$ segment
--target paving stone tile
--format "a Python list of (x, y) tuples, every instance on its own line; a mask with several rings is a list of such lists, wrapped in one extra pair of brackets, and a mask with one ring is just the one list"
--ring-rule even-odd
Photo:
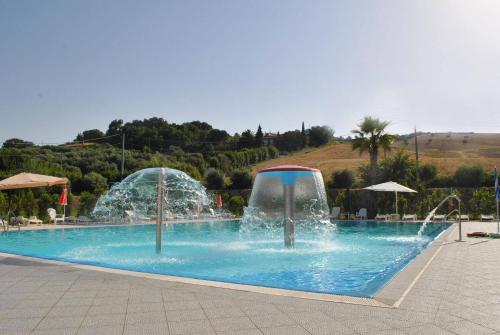
[(262, 335), (263, 333), (258, 329), (244, 329), (246, 330), (242, 330), (228, 331), (216, 332), (217, 335)]
[(61, 328), (59, 329), (36, 329), (31, 332), (31, 335), (74, 335), (78, 332), (78, 328)]
[(119, 305), (107, 305), (91, 306), (88, 310), (88, 315), (97, 315), (116, 314), (125, 314), (127, 310), (127, 305), (123, 304)]
[(211, 319), (220, 318), (232, 317), (245, 316), (246, 314), (240, 309), (236, 307), (232, 307), (234, 308), (209, 308), (204, 310), (207, 317)]
[(17, 331), (22, 332), (30, 331), (36, 327), (38, 323), (43, 319), (41, 318), (17, 318), (15, 319), (4, 319), (0, 320), (0, 334)]
[(157, 312), (149, 312), (131, 313), (127, 314), (125, 322), (127, 323), (125, 324), (133, 324), (138, 325), (145, 324), (162, 323), (166, 323), (167, 319), (163, 311), (159, 312), (155, 311)]
[(306, 330), (299, 326), (283, 326), (281, 327), (261, 328), (260, 330), (262, 331), (264, 335), (305, 335), (309, 334)]
[(196, 301), (176, 301), (174, 302), (166, 302), (164, 303), (164, 307), (166, 311), (175, 310), (187, 310), (198, 309), (200, 308), (200, 304)]
[(123, 333), (123, 326), (121, 325), (115, 325), (114, 326), (110, 326), (88, 327), (84, 327), (80, 328), (77, 334), (78, 335), (122, 335)]
[(46, 316), (49, 311), (52, 308), (48, 307), (25, 307), (27, 308), (13, 309), (6, 310), (1, 316), (0, 314), (0, 319), (5, 318), (33, 318), (42, 317)]
[(206, 316), (204, 311), (200, 308), (201, 309), (183, 310), (170, 310), (166, 311), (166, 316), (168, 321), (181, 321), (200, 320), (207, 319), (207, 316)]
[(86, 316), (82, 323), (81, 327), (93, 327), (112, 326), (123, 325), (125, 320), (125, 314), (109, 314), (105, 315), (90, 315)]
[(168, 322), (169, 328), (170, 330), (170, 334), (175, 335), (180, 334), (178, 335), (191, 334), (213, 334), (215, 333), (212, 328), (208, 320), (194, 320), (190, 321), (174, 321)]
[(496, 334), (497, 332), (491, 328), (487, 328), (481, 325), (464, 320), (461, 321), (441, 326), (443, 328), (446, 330), (459, 335), (467, 335), (471, 334), (478, 335)]
[(126, 325), (123, 334), (126, 335), (169, 335), (169, 330), (168, 325), (165, 321), (165, 323), (159, 323), (143, 325)]
[(54, 307), (48, 312), (47, 316), (50, 317), (68, 317), (66, 316), (73, 317), (84, 316), (86, 315), (89, 308), (89, 306), (66, 306), (62, 307)]
[(268, 315), (264, 315), (250, 316), (251, 321), (259, 328), (268, 327), (276, 327), (290, 325), (296, 325), (296, 322), (285, 314), (270, 314)]
[(37, 325), (36, 329), (46, 329), (69, 328), (75, 328), (79, 327), (82, 322), (84, 318), (83, 316), (75, 316), (71, 317), (46, 317)]
[(148, 312), (163, 312), (164, 308), (163, 303), (129, 303), (127, 309), (127, 313), (134, 313), (139, 312), (137, 313)]
[(243, 317), (222, 318), (216, 319), (211, 319), (211, 323), (215, 331), (232, 331), (239, 330), (257, 328), (253, 323), (248, 317), (245, 316)]

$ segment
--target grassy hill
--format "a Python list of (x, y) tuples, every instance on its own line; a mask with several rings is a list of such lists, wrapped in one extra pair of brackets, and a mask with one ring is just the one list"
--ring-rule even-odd
[[(437, 166), (439, 173), (452, 174), (458, 166), (465, 164), (481, 164), (485, 169), (490, 170), (496, 165), (500, 167), (500, 134), (462, 133), (421, 133), (418, 137), (421, 164), (431, 163)], [(351, 151), (351, 143), (339, 143), (318, 148), (310, 148), (272, 160), (268, 160), (252, 167), (254, 173), (263, 168), (285, 164), (294, 164), (318, 168), (323, 172), (325, 179), (329, 179), (333, 171), (348, 168), (354, 170), (362, 164), (368, 164), (368, 154), (360, 155), (355, 151)], [(400, 150), (406, 151), (414, 157), (415, 148), (413, 137), (406, 137), (394, 143), (393, 149), (389, 156)]]

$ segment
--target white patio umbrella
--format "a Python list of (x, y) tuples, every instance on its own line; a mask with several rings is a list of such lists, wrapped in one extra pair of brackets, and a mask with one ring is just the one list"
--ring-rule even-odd
[(396, 214), (398, 214), (398, 193), (416, 193), (418, 192), (405, 186), (399, 184), (395, 182), (390, 181), (390, 182), (381, 183), (381, 184), (374, 185), (364, 188), (365, 190), (369, 190), (379, 192), (395, 192), (395, 198)]

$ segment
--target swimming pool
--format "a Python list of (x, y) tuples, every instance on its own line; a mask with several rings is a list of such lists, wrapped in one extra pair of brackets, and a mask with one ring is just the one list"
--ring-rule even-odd
[(283, 233), (259, 229), (248, 231), (240, 229), (241, 221), (226, 221), (168, 224), (163, 231), (163, 249), (161, 254), (155, 253), (155, 225), (135, 225), (39, 230), (11, 231), (0, 234), (0, 252), (136, 271), (259, 286), (364, 297), (371, 297), (400, 270), (420, 253), (433, 239), (447, 228), (449, 224), (428, 224), (423, 237), (416, 237), (421, 224), (397, 222), (343, 221), (336, 222), (334, 228), (327, 231), (298, 226), (296, 230), (296, 249), (288, 249), (283, 246)]

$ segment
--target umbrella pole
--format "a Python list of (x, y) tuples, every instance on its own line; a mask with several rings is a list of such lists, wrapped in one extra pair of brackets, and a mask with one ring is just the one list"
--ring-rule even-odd
[(398, 214), (398, 192), (395, 192), (395, 198), (396, 204), (395, 202), (396, 206), (396, 214)]

